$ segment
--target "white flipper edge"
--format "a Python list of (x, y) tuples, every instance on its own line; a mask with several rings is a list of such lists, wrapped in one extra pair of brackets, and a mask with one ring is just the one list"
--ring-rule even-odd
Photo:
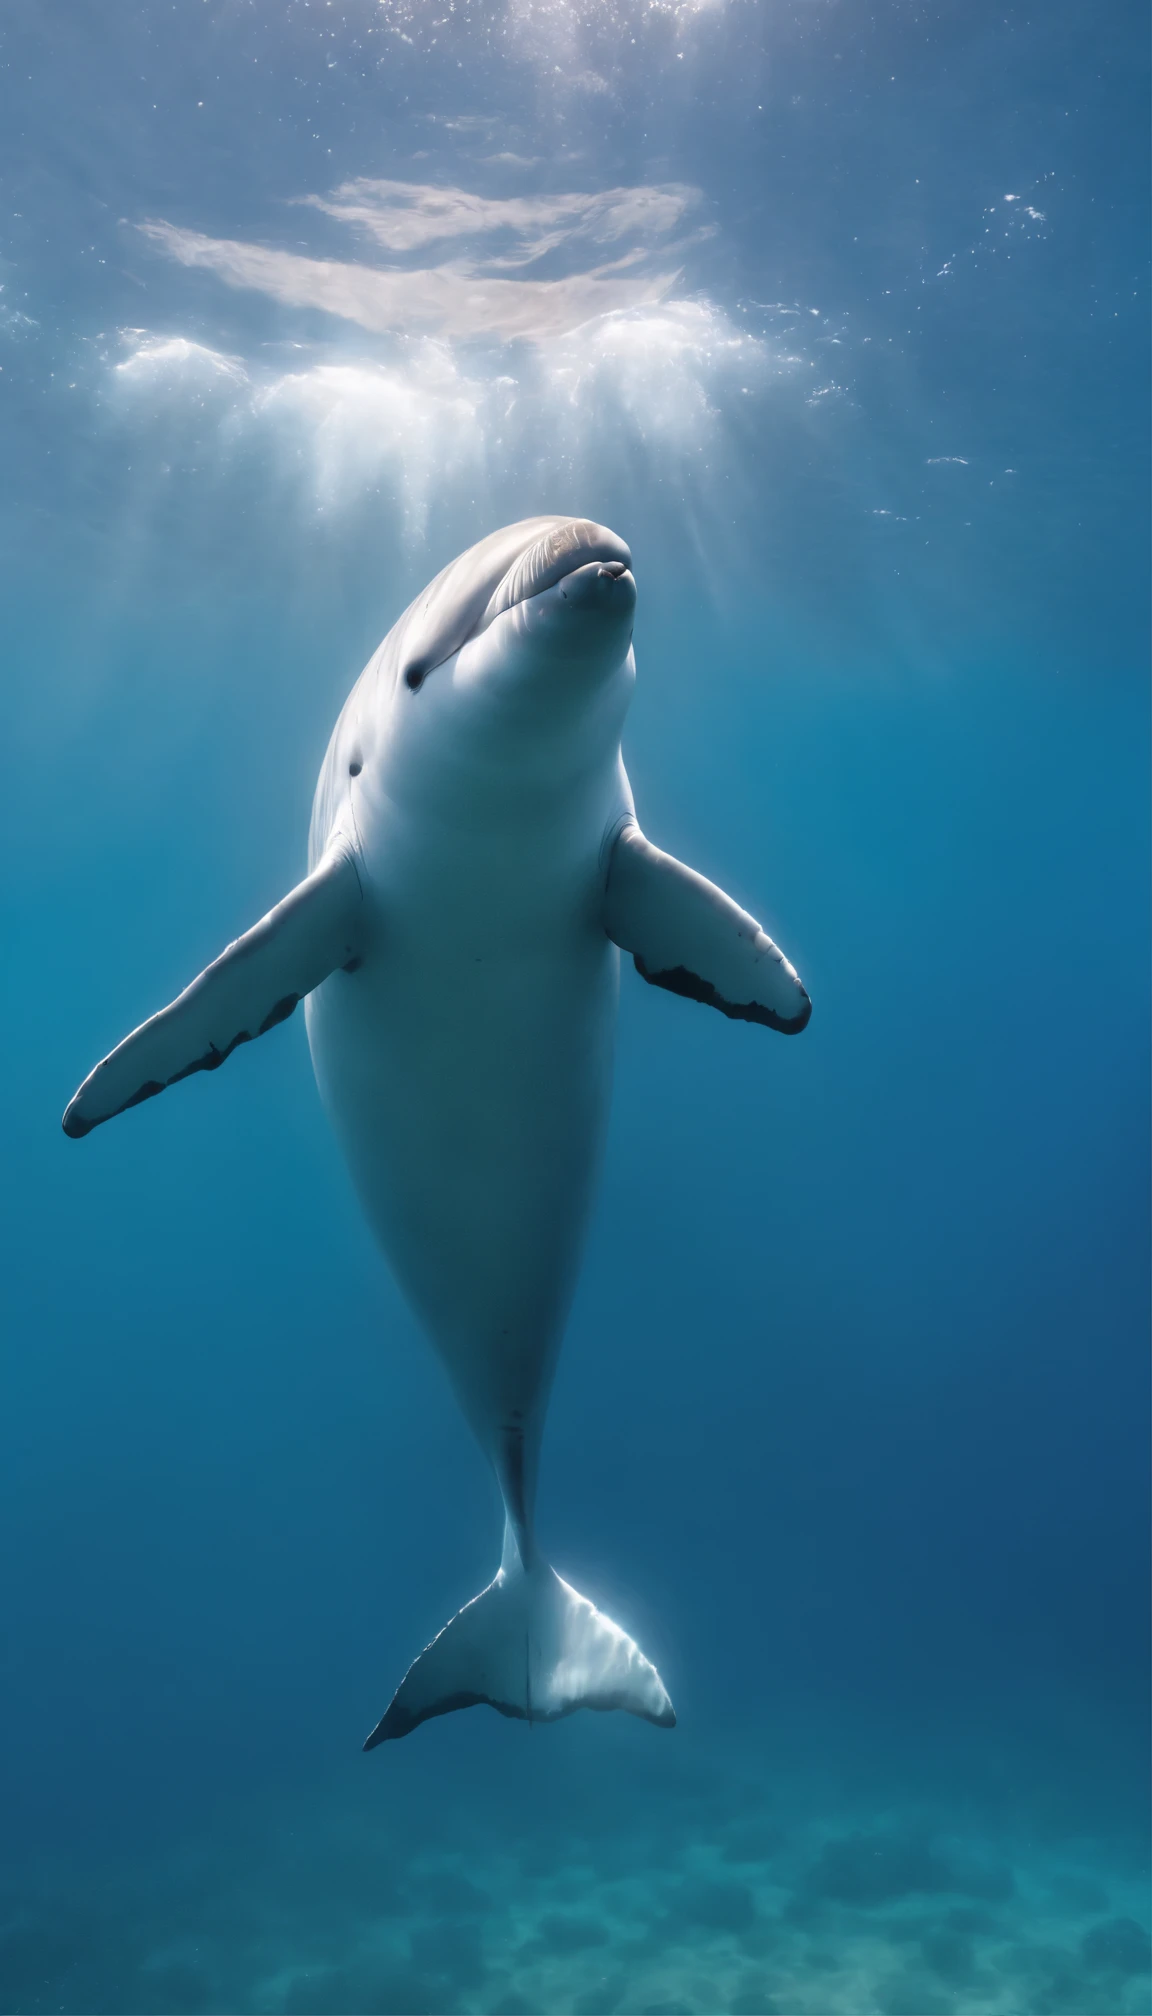
[(623, 1630), (539, 1560), (527, 1570), (506, 1553), (506, 1561), (491, 1584), (457, 1614), (410, 1667), (384, 1716), (365, 1741), (364, 1750), (403, 1736), (429, 1718), (483, 1703), (505, 1716), (534, 1722), (554, 1721), (583, 1708), (626, 1711), (666, 1728), (675, 1725), (675, 1712), (658, 1673)]
[(804, 1030), (811, 1016), (811, 1001), (794, 968), (757, 922), (716, 885), (653, 845), (633, 822), (619, 832), (610, 856), (603, 914), (604, 929), (618, 946), (632, 954), (637, 970), (647, 982), (713, 1007), (730, 1018), (754, 1022), (790, 1035)]
[(356, 865), (345, 845), (339, 843), (326, 854), (313, 872), (251, 929), (225, 949), (178, 998), (131, 1033), (88, 1075), (68, 1106), (62, 1122), (65, 1133), (79, 1139), (100, 1124), (196, 1072), (217, 1069), (235, 1048), (287, 1019), (301, 999), (338, 968), (349, 965), (358, 957), (363, 895)]

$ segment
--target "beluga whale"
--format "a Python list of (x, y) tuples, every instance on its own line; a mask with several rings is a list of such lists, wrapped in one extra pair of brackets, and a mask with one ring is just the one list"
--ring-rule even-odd
[(664, 1727), (676, 1718), (661, 1676), (625, 1631), (558, 1575), (540, 1549), (533, 1515), (545, 1412), (601, 1155), (609, 1100), (620, 951), (646, 981), (739, 1020), (791, 1035), (805, 1029), (812, 1006), (795, 970), (755, 919), (711, 882), (660, 849), (641, 831), (620, 750), (635, 674), (632, 641), (637, 592), (628, 545), (589, 519), (541, 515), (492, 533), (447, 566), (397, 620), (352, 689), (331, 737), (315, 793), (306, 877), (167, 1006), (128, 1035), (84, 1080), (62, 1119), (74, 1139), (228, 1056), (285, 1020), (303, 999), (314, 1074), (369, 1224), (434, 1349), (498, 1484), (504, 1507), (503, 1552), (493, 1581), (451, 1619), (409, 1668), (364, 1748), (404, 1736), (427, 1719), (479, 1703), (528, 1722), (549, 1722), (581, 1708), (624, 1710)]

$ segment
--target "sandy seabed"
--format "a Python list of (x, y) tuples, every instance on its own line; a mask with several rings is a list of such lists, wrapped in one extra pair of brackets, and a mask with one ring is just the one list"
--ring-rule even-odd
[(481, 1776), (464, 1783), (446, 1767), (469, 1754), (455, 1731), (447, 1757), (432, 1737), (393, 1768), (311, 1795), (252, 1805), (141, 1855), (9, 1878), (0, 1894), (0, 2010), (7, 2012), (282, 2012), (287, 2016), (666, 2016), (1090, 2016), (1144, 2016), (1151, 2006), (1147, 1871), (1131, 1838), (978, 1812), (973, 1801), (835, 1796), (816, 1784), (701, 1763), (665, 1772), (658, 1753), (628, 1749), (633, 1729), (585, 1762), (577, 1733), (501, 1731)]

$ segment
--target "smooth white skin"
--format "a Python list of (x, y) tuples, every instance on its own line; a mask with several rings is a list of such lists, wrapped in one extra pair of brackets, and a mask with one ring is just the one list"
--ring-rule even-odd
[(543, 1419), (602, 1148), (609, 1100), (619, 957), (601, 922), (607, 855), (632, 802), (619, 745), (636, 672), (630, 644), (636, 584), (593, 563), (500, 617), (412, 691), (401, 681), (385, 692), (367, 673), (338, 723), (316, 796), (325, 817), (314, 848), (341, 834), (354, 848), (367, 908), (362, 965), (353, 973), (336, 972), (308, 997), (305, 1012), (316, 1077), (371, 1227), (447, 1369), (461, 1406), (496, 1472), (508, 1513), (509, 1535), (526, 1566), (533, 1560), (532, 1512)]

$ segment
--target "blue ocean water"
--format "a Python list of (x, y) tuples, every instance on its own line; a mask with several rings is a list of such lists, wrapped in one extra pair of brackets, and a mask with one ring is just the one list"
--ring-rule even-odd
[[(1147, 30), (1144, 9), (754, 0), (200, 0), (186, 6), (12, 0), (5, 14), (0, 334), (3, 453), (6, 1189), (0, 1884), (0, 2009), (22, 2012), (756, 2012), (790, 2016), (1132, 2016), (1147, 2009)], [(77, 1145), (58, 1116), (90, 1065), (300, 877), (314, 775), (346, 689), (407, 600), (459, 549), (510, 519), (568, 510), (616, 527), (635, 555), (639, 684), (625, 748), (645, 829), (759, 914), (805, 975), (816, 1011), (800, 1042), (727, 1021), (625, 976), (608, 1162), (550, 1413), (540, 1519), (551, 1557), (657, 1659), (680, 1715), (671, 1734), (613, 1715), (529, 1730), (476, 1708), (364, 1758), (359, 1747), (414, 1653), (497, 1565), (496, 1491), (361, 1221), (313, 1086), (301, 1018)]]

